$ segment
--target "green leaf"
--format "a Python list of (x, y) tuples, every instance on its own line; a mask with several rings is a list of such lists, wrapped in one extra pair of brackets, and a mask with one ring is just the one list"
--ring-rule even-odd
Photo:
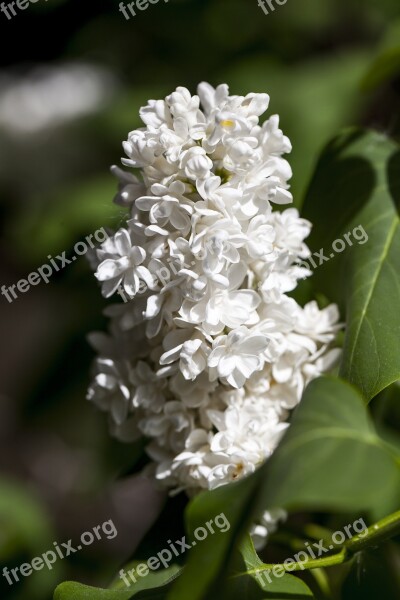
[(301, 402), (293, 417), (292, 424), (277, 451), (266, 466), (268, 477), (264, 501), (267, 506), (283, 506), (290, 509), (305, 508), (366, 511), (386, 500), (388, 505), (388, 512), (397, 506), (398, 493), (400, 489), (400, 461), (377, 435), (361, 397), (355, 388), (340, 380), (324, 377), (313, 381), (307, 388)]
[(126, 590), (108, 590), (96, 588), (73, 582), (64, 582), (56, 588), (54, 595), (54, 600), (129, 600), (133, 596), (132, 591)]
[[(146, 564), (146, 561), (135, 560), (124, 567), (124, 571), (125, 579), (118, 577), (110, 587), (114, 590), (121, 590), (126, 591), (127, 586), (126, 581), (130, 582), (132, 591), (136, 594), (143, 591), (161, 587), (166, 585), (175, 579), (180, 573), (182, 569), (179, 565), (172, 565), (166, 569), (151, 571), (143, 577), (140, 577), (136, 572), (137, 567), (140, 565)], [(134, 570), (131, 577), (130, 573)], [(136, 581), (131, 578), (133, 577)]]
[[(189, 504), (186, 515), (188, 529), (193, 540), (193, 533), (197, 527), (203, 527), (208, 520), (223, 513), (230, 524), (229, 530), (216, 532), (191, 549), (188, 562), (181, 578), (177, 581), (169, 598), (173, 600), (197, 600), (206, 599), (209, 589), (224, 573), (234, 557), (234, 552), (251, 523), (262, 510), (278, 506), (291, 510), (298, 509), (336, 510), (361, 512), (384, 506), (388, 512), (397, 505), (400, 492), (400, 461), (380, 439), (375, 432), (362, 399), (357, 390), (345, 382), (331, 378), (320, 378), (309, 385), (299, 406), (294, 413), (291, 426), (272, 458), (251, 476), (236, 483), (199, 495)], [(196, 587), (191, 586), (193, 581), (197, 581)]]
[(247, 535), (241, 545), (240, 551), (237, 555), (232, 569), (233, 575), (224, 583), (221, 591), (223, 600), (304, 600), (314, 597), (311, 591), (305, 583), (300, 579), (283, 571), (276, 570), (276, 575), (269, 571), (260, 572), (257, 577), (252, 572), (264, 565), (256, 553), (251, 538)]
[(137, 581), (133, 581), (129, 575), (129, 571), (143, 563), (137, 561), (124, 568), (124, 575), (131, 584), (129, 588), (120, 577), (115, 581), (111, 589), (101, 589), (88, 586), (73, 582), (65, 582), (58, 586), (54, 594), (54, 600), (129, 600), (132, 598), (139, 599), (158, 600), (164, 598), (169, 585), (178, 575), (181, 569), (180, 567), (174, 565), (165, 570), (155, 571), (150, 571), (147, 575), (140, 577), (134, 573), (133, 576)]
[[(318, 164), (304, 204), (304, 216), (313, 222), (314, 228), (310, 240), (310, 246), (313, 251), (323, 248), (326, 256), (333, 255), (330, 261), (319, 267), (314, 274), (315, 284), (318, 290), (330, 298), (338, 300), (346, 306), (347, 327), (340, 374), (358, 387), (368, 401), (386, 387), (400, 378), (400, 231), (399, 223), (400, 191), (400, 147), (383, 135), (367, 131), (350, 131), (340, 136), (327, 146)], [(339, 239), (344, 243), (343, 254), (331, 252), (330, 245)], [(345, 234), (351, 242), (346, 241)]]

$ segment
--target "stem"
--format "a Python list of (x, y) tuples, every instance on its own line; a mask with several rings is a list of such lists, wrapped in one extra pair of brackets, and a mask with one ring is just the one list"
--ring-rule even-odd
[(256, 568), (238, 575), (254, 575), (263, 571), (271, 571), (276, 567), (280, 567), (289, 572), (302, 570), (306, 570), (332, 566), (341, 564), (351, 559), (354, 554), (367, 548), (377, 546), (382, 542), (400, 533), (400, 511), (397, 511), (368, 528), (361, 533), (351, 538), (340, 547), (340, 551), (323, 558), (311, 559), (304, 562), (301, 561), (288, 564), (263, 564)]
[(324, 567), (328, 567), (341, 564), (348, 559), (344, 547), (340, 552), (327, 557), (307, 560), (307, 562), (293, 562), (289, 565), (281, 564), (263, 564), (256, 568), (239, 574), (240, 575), (248, 575), (255, 574), (262, 571), (270, 571), (274, 569), (274, 567), (283, 567), (284, 570), (289, 572), (306, 570)]
[(400, 510), (372, 525), (366, 531), (353, 537), (348, 540), (344, 545), (350, 554), (351, 555), (368, 547), (379, 545), (382, 542), (400, 533)]

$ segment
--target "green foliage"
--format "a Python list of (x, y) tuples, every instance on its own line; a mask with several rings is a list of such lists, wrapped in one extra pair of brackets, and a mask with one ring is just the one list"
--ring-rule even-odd
[[(393, 454), (375, 433), (360, 394), (346, 383), (328, 378), (322, 378), (310, 384), (295, 414), (288, 432), (272, 458), (252, 476), (239, 482), (196, 497), (190, 504), (187, 511), (187, 521), (189, 533), (223, 511), (232, 526), (228, 532), (210, 536), (191, 550), (188, 563), (171, 596), (171, 600), (184, 600), (190, 590), (192, 600), (206, 599), (207, 590), (224, 572), (226, 567), (233, 559), (234, 551), (248, 526), (260, 511), (277, 506), (289, 509), (326, 509), (351, 512), (378, 509), (385, 503), (388, 512), (397, 506), (400, 493), (400, 457)], [(196, 588), (191, 590), (192, 580), (198, 581)]]
[(368, 237), (368, 241), (358, 244), (352, 236), (352, 245), (344, 250), (342, 261), (337, 254), (326, 267), (322, 266), (316, 273), (315, 283), (328, 297), (337, 299), (346, 309), (346, 335), (341, 370), (342, 375), (360, 388), (366, 400), (370, 400), (386, 387), (400, 378), (400, 237), (400, 147), (383, 135), (366, 131), (351, 131), (338, 137), (325, 149), (315, 171), (304, 205), (304, 215), (315, 224), (310, 243), (312, 249), (325, 248), (328, 255), (332, 243), (361, 225)]
[(94, 600), (92, 599), (101, 600), (129, 600), (132, 596), (132, 592), (125, 590), (104, 590), (87, 586), (72, 582), (65, 582), (56, 589), (54, 596), (54, 600)]
[(256, 554), (253, 544), (249, 535), (244, 538), (239, 551), (235, 556), (230, 577), (224, 584), (221, 590), (221, 598), (224, 600), (301, 600), (314, 597), (311, 591), (302, 580), (287, 573), (277, 572), (279, 577), (275, 577), (272, 573), (266, 573), (260, 570), (257, 578), (254, 572), (264, 566), (263, 563)]
[[(87, 586), (72, 582), (66, 582), (60, 585), (56, 590), (54, 596), (54, 600), (130, 600), (132, 597), (138, 600), (145, 599), (160, 600), (164, 598), (170, 582), (174, 580), (180, 571), (180, 567), (176, 566), (172, 566), (167, 569), (153, 572), (150, 571), (147, 575), (141, 578), (137, 574), (138, 580), (134, 582), (128, 587), (122, 579), (117, 579), (111, 587), (111, 589), (100, 589)], [(134, 562), (123, 569), (127, 572), (134, 567), (138, 567), (139, 561)]]
[[(169, 593), (168, 600), (207, 600), (213, 590), (220, 590), (223, 598), (304, 598), (313, 596), (302, 581), (292, 575), (281, 573), (282, 577), (273, 577), (272, 581), (256, 579), (254, 571), (262, 565), (249, 539), (245, 537), (247, 528), (262, 510), (276, 506), (293, 509), (324, 509), (332, 511), (376, 511), (384, 506), (388, 512), (398, 505), (400, 490), (400, 456), (376, 434), (360, 394), (347, 383), (331, 378), (321, 378), (311, 383), (294, 415), (291, 426), (278, 449), (270, 460), (253, 475), (241, 481), (198, 496), (191, 501), (187, 510), (187, 532), (192, 546), (185, 569)], [(194, 531), (222, 512), (230, 523), (201, 542), (196, 542)], [(56, 593), (55, 600), (95, 598), (90, 589), (74, 584), (62, 584)], [(113, 591), (100, 591), (105, 599), (115, 600), (131, 598), (120, 581)], [(134, 587), (135, 592), (161, 585), (169, 572), (160, 572), (161, 582), (156, 580), (157, 573), (152, 574), (141, 581), (146, 587)], [(177, 567), (172, 576), (179, 574)], [(236, 552), (241, 546), (241, 556)]]

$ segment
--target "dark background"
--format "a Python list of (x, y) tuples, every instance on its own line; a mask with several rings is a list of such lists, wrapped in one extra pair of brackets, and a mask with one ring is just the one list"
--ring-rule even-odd
[[(10, 21), (0, 12), (0, 174), (1, 250), (0, 285), (13, 285), (47, 261), (47, 255), (70, 254), (75, 243), (102, 226), (118, 228), (124, 213), (111, 202), (117, 185), (108, 169), (122, 157), (121, 141), (139, 124), (138, 109), (149, 98), (163, 97), (180, 84), (194, 92), (199, 81), (230, 84), (232, 93), (267, 92), (271, 95), (270, 114), (280, 113), (283, 130), (292, 140), (293, 191), (298, 208), (319, 152), (324, 143), (342, 127), (358, 124), (371, 126), (398, 138), (400, 126), (400, 16), (398, 0), (289, 0), (267, 16), (253, 0), (162, 0), (127, 21), (118, 10), (118, 1), (39, 0)], [(113, 517), (119, 533), (114, 541), (97, 542), (71, 558), (59, 562), (53, 571), (37, 573), (10, 588), (0, 575), (1, 598), (47, 600), (58, 582), (68, 578), (104, 585), (133, 550), (161, 506), (164, 497), (141, 478), (120, 479), (133, 465), (137, 449), (122, 445), (108, 438), (106, 419), (84, 400), (93, 354), (86, 340), (87, 332), (105, 328), (101, 311), (105, 303), (84, 257), (10, 303), (0, 295), (0, 470), (0, 566), (14, 567), (52, 548), (53, 541), (75, 540), (85, 531)]]

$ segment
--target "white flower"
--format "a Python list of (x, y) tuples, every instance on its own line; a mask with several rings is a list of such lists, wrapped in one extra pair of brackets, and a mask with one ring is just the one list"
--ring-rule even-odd
[(204, 113), (208, 117), (213, 109), (220, 106), (224, 106), (227, 101), (229, 97), (229, 89), (227, 84), (220, 84), (215, 90), (211, 85), (206, 82), (201, 82), (198, 87), (198, 94), (200, 98)]
[(170, 113), (167, 102), (163, 100), (149, 100), (148, 105), (140, 109), (139, 113), (142, 120), (148, 127), (152, 129), (156, 129), (160, 128), (163, 124), (172, 125), (171, 113)]
[(125, 171), (114, 165), (111, 169), (112, 173), (119, 179), (119, 193), (114, 197), (114, 202), (125, 207), (130, 207), (136, 199), (145, 193), (145, 186), (139, 179), (130, 173)]
[(138, 130), (130, 134), (128, 141), (123, 143), (123, 148), (129, 159), (123, 159), (123, 165), (139, 168), (151, 165), (155, 160), (157, 149), (157, 144), (155, 140), (146, 135), (144, 131)]
[(144, 249), (138, 246), (133, 246), (129, 232), (125, 229), (120, 229), (112, 239), (109, 238), (101, 247), (98, 251), (98, 257), (101, 261), (97, 269), (96, 276), (99, 281), (103, 282), (102, 290), (105, 297), (110, 297), (118, 288), (122, 282), (125, 290), (129, 295), (133, 296), (137, 294), (139, 290), (141, 279), (149, 287), (153, 289), (155, 285), (153, 277), (147, 268), (142, 265), (146, 257), (146, 253)]
[(123, 363), (119, 364), (112, 359), (100, 358), (96, 362), (96, 369), (98, 372), (88, 392), (87, 398), (95, 403), (101, 410), (109, 412), (116, 424), (120, 425), (127, 419), (132, 393), (129, 378), (129, 366)]
[(253, 332), (242, 325), (226, 336), (218, 337), (214, 342), (212, 351), (208, 359), (208, 365), (211, 369), (211, 379), (218, 377), (233, 387), (238, 388), (242, 387), (247, 379), (256, 371), (261, 370), (264, 364), (264, 360), (263, 353), (267, 348), (269, 341), (266, 336), (257, 332)]
[[(283, 156), (291, 150), (290, 142), (280, 129), (277, 114), (260, 124), (260, 118), (269, 106), (268, 94), (231, 95), (225, 83), (215, 89), (207, 83), (200, 83), (197, 96), (180, 86), (164, 99), (150, 101), (139, 111), (144, 127), (130, 132), (123, 146), (127, 157), (122, 164), (141, 171), (135, 174), (112, 168), (119, 181), (116, 202), (129, 210), (124, 225), (101, 245), (92, 263), (105, 297), (124, 291), (130, 302), (110, 305), (105, 313), (110, 319), (110, 336), (96, 334), (90, 337), (99, 355), (88, 398), (101, 409), (108, 412), (112, 434), (127, 442), (142, 435), (148, 439), (147, 452), (152, 462), (147, 471), (173, 493), (183, 490), (189, 494), (227, 484), (255, 471), (274, 451), (287, 428), (290, 412), (300, 401), (306, 384), (334, 366), (341, 352), (331, 346), (340, 327), (337, 307), (333, 305), (321, 310), (314, 301), (302, 308), (289, 294), (310, 271), (300, 264), (311, 255), (305, 242), (312, 225), (293, 208), (277, 210), (293, 200), (288, 186), (292, 168)], [(254, 529), (255, 537), (264, 540), (282, 514), (271, 512)]]
[(268, 254), (272, 253), (276, 236), (276, 232), (273, 226), (265, 215), (258, 215), (249, 221), (246, 233), (246, 246), (250, 257), (256, 259), (266, 258)]
[[(174, 229), (179, 231), (185, 236), (190, 230), (190, 216), (193, 211), (193, 202), (184, 197), (185, 190), (185, 186), (182, 182), (176, 181), (167, 186), (159, 184), (152, 184), (151, 189), (152, 195), (140, 197), (136, 201), (136, 207), (144, 212), (148, 211), (150, 224), (163, 229), (169, 225)], [(151, 225), (149, 228), (151, 232)]]
[[(203, 259), (203, 267), (204, 271), (209, 277), (213, 278), (213, 274), (219, 274), (227, 267), (231, 264), (238, 264), (241, 258), (239, 250), (245, 244), (247, 240), (238, 222), (222, 217), (216, 220), (214, 211), (212, 215), (200, 217), (193, 228), (193, 236), (190, 243), (191, 250), (195, 256)], [(219, 281), (218, 277), (215, 281)]]
[(286, 209), (285, 211), (273, 214), (274, 228), (276, 233), (275, 244), (278, 247), (290, 253), (293, 257), (302, 258), (306, 258), (311, 254), (303, 240), (310, 234), (312, 224), (308, 221), (300, 218), (297, 209)]
[(180, 168), (184, 170), (185, 175), (190, 179), (196, 180), (199, 179), (205, 179), (210, 175), (213, 164), (212, 160), (207, 155), (204, 149), (197, 146), (192, 148), (191, 148), (183, 153), (180, 162)]
[(334, 339), (334, 335), (342, 326), (338, 324), (339, 314), (337, 306), (333, 304), (322, 310), (319, 309), (316, 302), (312, 301), (303, 308), (299, 310), (299, 317), (296, 326), (296, 332), (306, 335), (313, 339), (323, 343), (329, 343)]
[(206, 368), (207, 362), (207, 357), (208, 349), (205, 343), (200, 339), (193, 339), (183, 343), (180, 355), (180, 369), (185, 379), (194, 380)]
[(259, 295), (254, 291), (245, 289), (235, 291), (230, 289), (220, 290), (209, 285), (207, 290), (207, 294), (200, 300), (196, 303), (191, 300), (185, 300), (180, 311), (180, 315), (189, 323), (198, 324), (202, 326), (204, 332), (211, 335), (219, 335), (226, 326), (234, 330), (244, 324), (255, 324), (258, 320), (256, 309), (260, 302)]
[(198, 96), (191, 96), (190, 91), (183, 87), (178, 87), (171, 95), (166, 98), (166, 101), (170, 107), (170, 111), (175, 120), (181, 118), (186, 120), (189, 125), (195, 125), (199, 122), (205, 121), (201, 111), (199, 111), (200, 100)]

